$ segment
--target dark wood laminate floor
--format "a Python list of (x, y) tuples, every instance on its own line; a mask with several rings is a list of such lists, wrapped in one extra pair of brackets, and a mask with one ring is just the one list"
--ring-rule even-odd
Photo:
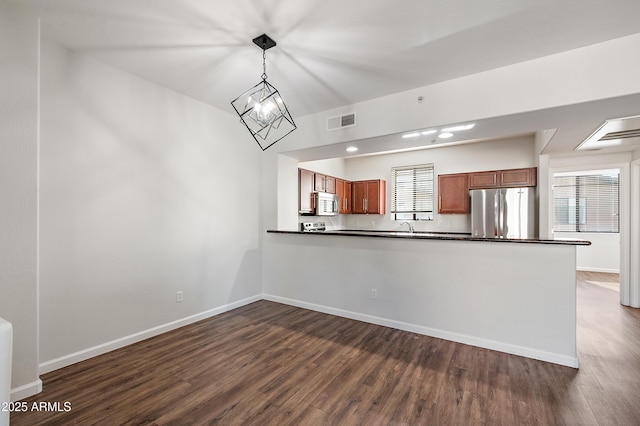
[[(640, 311), (618, 305), (619, 292), (589, 282), (588, 277), (578, 274), (578, 344), (581, 366), (579, 370), (345, 319), (265, 301), (258, 302), (221, 315), (44, 375), (44, 392), (24, 402), (71, 402), (70, 412), (32, 412), (11, 414), (11, 425), (115, 425), (130, 424), (335, 425), (500, 424), (640, 425)], [(615, 281), (616, 276), (598, 277)]]

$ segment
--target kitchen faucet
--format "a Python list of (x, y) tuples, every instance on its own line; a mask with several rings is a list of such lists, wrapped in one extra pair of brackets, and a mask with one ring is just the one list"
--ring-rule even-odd
[(405, 224), (407, 224), (409, 227), (409, 232), (412, 233), (414, 232), (414, 228), (412, 224), (410, 222), (406, 222), (406, 221), (402, 223), (401, 223), (400, 227), (401, 226)]

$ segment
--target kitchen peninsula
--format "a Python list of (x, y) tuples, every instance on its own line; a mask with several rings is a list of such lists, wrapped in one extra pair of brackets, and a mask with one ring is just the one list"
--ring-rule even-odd
[(359, 320), (577, 368), (576, 327), (576, 245), (589, 245), (587, 241), (521, 240), (474, 238), (467, 235), (405, 232), (333, 231), (312, 233), (273, 230), (267, 232), (264, 259), (265, 299)]

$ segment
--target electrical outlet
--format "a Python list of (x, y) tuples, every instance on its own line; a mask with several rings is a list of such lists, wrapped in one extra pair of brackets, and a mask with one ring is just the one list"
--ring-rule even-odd
[(372, 299), (376, 300), (377, 298), (377, 290), (375, 289), (371, 289), (371, 299)]
[(177, 291), (176, 294), (176, 303), (182, 302), (183, 300), (183, 291)]

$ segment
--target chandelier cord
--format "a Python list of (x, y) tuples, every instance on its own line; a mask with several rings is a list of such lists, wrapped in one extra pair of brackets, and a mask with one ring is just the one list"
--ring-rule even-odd
[(261, 75), (263, 81), (266, 81), (267, 77), (266, 70), (266, 48), (265, 50), (263, 46), (263, 72), (262, 77)]

